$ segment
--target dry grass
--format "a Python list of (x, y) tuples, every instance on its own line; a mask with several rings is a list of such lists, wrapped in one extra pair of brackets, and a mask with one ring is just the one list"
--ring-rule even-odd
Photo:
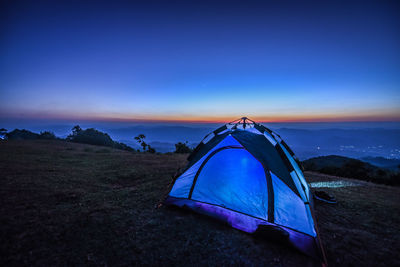
[[(201, 215), (170, 208), (154, 209), (176, 170), (186, 164), (186, 155), (156, 155), (135, 153), (87, 145), (68, 143), (60, 141), (16, 141), (0, 143), (0, 253), (1, 266), (42, 265), (203, 265), (252, 265), (293, 266), (316, 265), (309, 258), (288, 247), (256, 238)], [(321, 234), (331, 266), (340, 265), (400, 265), (399, 254), (399, 213), (400, 209), (399, 188), (379, 185), (330, 189), (340, 201), (337, 205), (317, 205), (317, 212)], [(307, 173), (308, 178), (312, 181), (337, 179), (329, 176)]]
[[(400, 189), (396, 187), (381, 185), (365, 182), (361, 182), (365, 186), (361, 186), (321, 189), (335, 195), (338, 200), (336, 205), (316, 203), (316, 217), (317, 217), (321, 235), (327, 251), (328, 262), (333, 266), (350, 265), (375, 266), (400, 266)], [(310, 182), (321, 181), (327, 181), (348, 180), (360, 183), (359, 180), (353, 180), (346, 178), (325, 175), (311, 172), (304, 173)]]

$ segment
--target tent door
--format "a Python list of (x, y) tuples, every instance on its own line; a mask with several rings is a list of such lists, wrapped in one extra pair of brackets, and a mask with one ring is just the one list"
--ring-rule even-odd
[(265, 171), (261, 163), (242, 147), (223, 147), (210, 155), (203, 163), (199, 169), (194, 180), (190, 197), (191, 199), (223, 207), (262, 219), (267, 220), (268, 208), (268, 194), (267, 181)]

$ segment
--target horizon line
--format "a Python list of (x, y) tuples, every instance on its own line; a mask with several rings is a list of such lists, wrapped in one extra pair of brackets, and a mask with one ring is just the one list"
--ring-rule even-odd
[(156, 116), (150, 117), (138, 116), (135, 118), (131, 116), (67, 116), (63, 115), (59, 116), (48, 116), (48, 114), (41, 114), (37, 116), (27, 116), (20, 114), (16, 116), (5, 116), (0, 114), (0, 119), (7, 120), (26, 120), (59, 121), (93, 122), (126, 123), (132, 122), (133, 123), (190, 123), (194, 124), (211, 123), (227, 123), (242, 117), (247, 117), (259, 123), (322, 123), (369, 122), (400, 122), (400, 116), (381, 116), (377, 115), (363, 116), (343, 116), (331, 114), (327, 116), (234, 116), (236, 115), (215, 117), (205, 116), (204, 117), (187, 115), (188, 116)]

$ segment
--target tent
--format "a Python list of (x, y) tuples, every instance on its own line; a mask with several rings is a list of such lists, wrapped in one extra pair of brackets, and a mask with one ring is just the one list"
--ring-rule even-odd
[(164, 203), (170, 205), (188, 208), (197, 212), (217, 218), (228, 223), (233, 227), (249, 233), (260, 233), (274, 235), (287, 240), (294, 246), (305, 253), (326, 262), (313, 213), (312, 194), (302, 172), (300, 163), (292, 151), (279, 135), (267, 128), (247, 118), (243, 117), (219, 128), (205, 137), (188, 158), (189, 163), (183, 172), (176, 176)]

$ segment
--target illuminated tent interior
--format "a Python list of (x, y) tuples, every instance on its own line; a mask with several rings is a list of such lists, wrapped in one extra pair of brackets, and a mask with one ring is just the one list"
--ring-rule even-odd
[(303, 174), (298, 160), (292, 151), (280, 137), (269, 129), (243, 116), (243, 118), (227, 124), (207, 135), (188, 158), (189, 163), (181, 174), (176, 176), (168, 195), (165, 200), (165, 204), (188, 208), (197, 212), (211, 216), (228, 223), (233, 227), (249, 233), (272, 235), (284, 239), (301, 251), (326, 263), (324, 253), (319, 238), (316, 224), (313, 214), (312, 194)]

